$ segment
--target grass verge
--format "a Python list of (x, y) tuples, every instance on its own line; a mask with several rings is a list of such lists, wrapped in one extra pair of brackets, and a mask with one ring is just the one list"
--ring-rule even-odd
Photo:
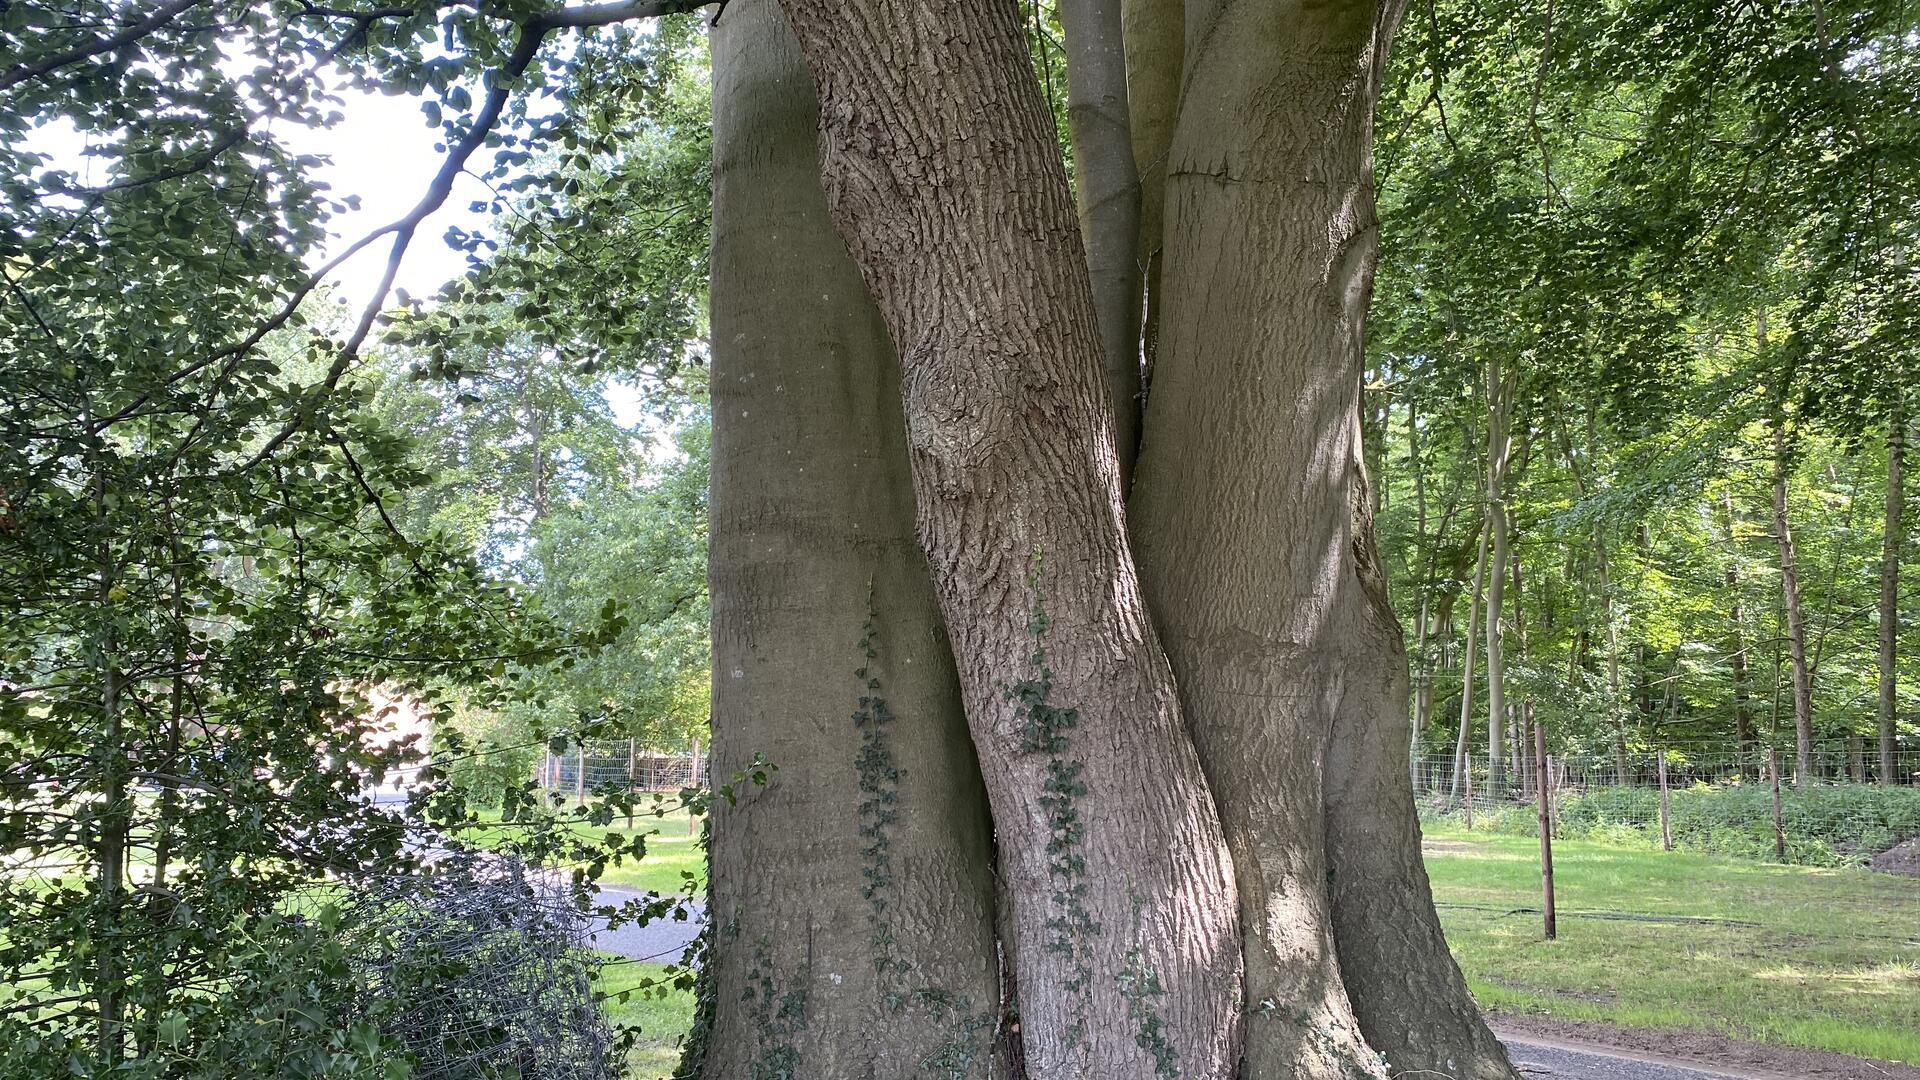
[(1449, 941), (1476, 997), (1488, 1009), (1660, 1029), (1702, 1030), (1742, 1038), (1920, 1064), (1920, 882), (1861, 870), (1793, 867), (1680, 852), (1664, 853), (1578, 840), (1555, 844), (1560, 939), (1547, 943), (1540, 932), (1537, 843), (1534, 839), (1428, 828), (1427, 865)]
[(619, 1027), (636, 1027), (642, 1036), (628, 1057), (628, 1076), (634, 1080), (659, 1080), (670, 1075), (679, 1062), (682, 1041), (691, 1023), (694, 1004), (693, 992), (669, 987), (648, 988), (664, 976), (666, 969), (658, 964), (625, 961), (610, 955), (598, 978), (598, 990), (609, 995), (629, 994), (624, 1002), (612, 995), (605, 1002), (609, 1018)]

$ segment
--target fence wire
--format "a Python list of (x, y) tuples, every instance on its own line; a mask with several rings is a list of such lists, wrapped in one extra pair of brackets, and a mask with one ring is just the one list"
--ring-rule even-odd
[(624, 741), (588, 744), (564, 754), (547, 754), (537, 765), (537, 777), (543, 787), (554, 791), (584, 794), (609, 788), (639, 792), (677, 792), (685, 788), (701, 786), (706, 774), (706, 755), (661, 752), (631, 745)]
[[(1894, 754), (1894, 785), (1879, 785), (1877, 749), (1863, 764), (1856, 742), (1817, 743), (1809, 771), (1801, 776), (1791, 747), (1769, 756), (1765, 749), (1613, 749), (1548, 755), (1548, 803), (1556, 836), (1595, 836), (1736, 855), (1829, 866), (1870, 863), (1905, 843), (1920, 841), (1920, 749), (1903, 747)], [(1529, 751), (1494, 763), (1483, 751), (1463, 763), (1453, 756), (1415, 758), (1410, 775), (1425, 820), (1501, 832), (1536, 832), (1539, 765)], [(1779, 769), (1776, 830), (1775, 766)]]

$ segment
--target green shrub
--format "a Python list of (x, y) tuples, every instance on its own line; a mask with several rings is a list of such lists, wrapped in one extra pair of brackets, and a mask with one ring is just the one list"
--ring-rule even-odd
[[(1920, 834), (1920, 788), (1846, 784), (1782, 789), (1782, 821), (1788, 863), (1821, 866), (1861, 865), (1878, 853)], [(1775, 858), (1770, 787), (1762, 782), (1703, 784), (1669, 790), (1669, 829), (1675, 846), (1714, 854), (1767, 859)], [(1633, 847), (1660, 843), (1657, 788), (1606, 787), (1561, 793), (1557, 800), (1558, 836), (1601, 840)], [(1532, 834), (1537, 827), (1534, 804), (1517, 800), (1474, 807), (1473, 827), (1495, 833)], [(1464, 824), (1461, 808), (1445, 801), (1423, 804), (1423, 817)]]

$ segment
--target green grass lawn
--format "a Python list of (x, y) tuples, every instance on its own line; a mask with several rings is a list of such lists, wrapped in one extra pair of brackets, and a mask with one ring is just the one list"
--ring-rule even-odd
[[(578, 823), (569, 826), (576, 835), (589, 840), (610, 832), (628, 836), (641, 832), (647, 835), (645, 858), (637, 860), (626, 858), (618, 865), (608, 864), (599, 880), (604, 885), (646, 892), (675, 893), (686, 891), (690, 879), (696, 890), (705, 888), (705, 862), (699, 847), (697, 821), (690, 828), (688, 812), (684, 808), (662, 815), (643, 813), (636, 815), (631, 826), (623, 816), (604, 828)], [(482, 846), (492, 846), (505, 840), (517, 826), (499, 823), (499, 813), (495, 811), (480, 814), (488, 824), (461, 833), (462, 840)]]
[[(1543, 941), (1538, 912), (1510, 913), (1540, 905), (1536, 839), (1429, 829), (1427, 863), (1449, 941), (1476, 997), (1489, 1009), (1652, 1028), (1702, 1030), (1744, 1038), (1920, 1064), (1920, 881), (1859, 870), (1788, 867), (1746, 860), (1623, 848), (1581, 840), (1555, 844), (1559, 939)], [(1584, 912), (1666, 917), (1668, 922), (1584, 917)]]
[(658, 1080), (669, 1075), (679, 1062), (681, 1041), (690, 1025), (695, 1001), (691, 992), (672, 988), (642, 989), (662, 976), (666, 969), (657, 964), (623, 961), (608, 955), (609, 965), (602, 969), (597, 988), (608, 995), (630, 992), (625, 1003), (612, 996), (605, 1001), (609, 1018), (620, 1027), (637, 1027), (641, 1038), (628, 1057), (629, 1075), (634, 1080)]

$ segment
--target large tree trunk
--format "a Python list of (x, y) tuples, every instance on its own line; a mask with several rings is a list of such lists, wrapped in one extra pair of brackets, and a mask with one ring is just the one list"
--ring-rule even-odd
[(1895, 783), (1895, 741), (1897, 710), (1896, 673), (1899, 609), (1899, 562), (1902, 546), (1904, 418), (1897, 407), (1889, 419), (1888, 450), (1888, 471), (1886, 483), (1879, 607), (1878, 776), (1880, 784)]
[(1178, 109), (1184, 42), (1184, 0), (1121, 0), (1126, 58), (1126, 73), (1134, 156), (1140, 184), (1140, 236), (1136, 252), (1141, 264), (1143, 309), (1140, 339), (1143, 394), (1151, 394), (1151, 374), (1158, 349), (1161, 296), (1160, 281), (1163, 258), (1164, 196), (1168, 156)]
[(990, 797), (1013, 909), (1011, 927), (1026, 1066), (1034, 1077), (1231, 1076), (1238, 1055), (1240, 980), (1232, 870), (1216, 812), (1180, 714), (1171, 673), (1148, 618), (1122, 523), (1119, 476), (1089, 278), (1051, 120), (1029, 67), (1017, 6), (998, 0), (783, 0), (808, 57), (822, 104), (823, 168), (830, 207), (899, 347), (921, 540), (932, 564)]
[(1139, 258), (1141, 186), (1135, 163), (1129, 111), (1126, 56), (1122, 39), (1121, 0), (1058, 0), (1056, 7), (1064, 31), (1068, 89), (1068, 124), (1073, 147), (1077, 198), (1113, 412), (1113, 428), (1123, 492), (1129, 481), (1139, 442), (1141, 375), (1140, 333), (1141, 269)]
[(990, 1077), (999, 1001), (987, 808), (927, 567), (913, 536), (913, 505), (893, 352), (877, 312), (830, 222), (818, 180), (812, 85), (774, 0), (733, 0), (714, 32), (713, 445), (711, 508), (714, 769), (721, 782), (760, 753), (778, 767), (764, 788), (739, 783), (739, 803), (716, 801), (712, 837), (710, 995), (716, 1006), (702, 1076), (723, 1080), (754, 1076), (909, 1077), (936, 1060), (943, 1076)]
[[(1406, 772), (1408, 672), (1364, 523), (1369, 505), (1358, 455), (1362, 329), (1376, 244), (1369, 162), (1373, 97), (1395, 10), (1360, 4), (1316, 8), (1200, 2), (1189, 6), (1185, 89), (1167, 175), (1164, 318), (1132, 508), (1144, 579), (1233, 848), (1245, 938), (1248, 1022), (1243, 1076), (1316, 1078), (1385, 1075), (1365, 1032), (1371, 1019), (1383, 1043), (1469, 1045), (1484, 1032), (1441, 940), (1419, 863), (1417, 828)], [(1338, 905), (1345, 897), (1405, 920), (1337, 940)], [(1442, 1067), (1410, 1045), (1396, 1069)], [(1494, 1047), (1494, 1076), (1510, 1076)], [(1444, 1063), (1457, 1076), (1465, 1056)]]
[(1772, 493), (1773, 505), (1773, 533), (1778, 552), (1783, 602), (1785, 607), (1796, 741), (1796, 786), (1805, 787), (1813, 782), (1811, 675), (1806, 652), (1806, 627), (1801, 593), (1797, 577), (1796, 554), (1789, 521), (1787, 496), (1788, 448), (1784, 420), (1776, 420), (1774, 429)]
[(1504, 1050), (1483, 1021), (1444, 940), (1423, 862), (1416, 807), (1394, 764), (1405, 757), (1406, 664), (1401, 633), (1387, 599), (1385, 574), (1378, 558), (1366, 500), (1357, 491), (1353, 500), (1355, 575), (1348, 602), (1356, 627), (1347, 659), (1348, 681), (1329, 748), (1325, 781), (1329, 883), (1338, 953), (1351, 1004), (1369, 1044), (1384, 1056), (1394, 1076), (1442, 1075), (1461, 1080), (1519, 1080)]

